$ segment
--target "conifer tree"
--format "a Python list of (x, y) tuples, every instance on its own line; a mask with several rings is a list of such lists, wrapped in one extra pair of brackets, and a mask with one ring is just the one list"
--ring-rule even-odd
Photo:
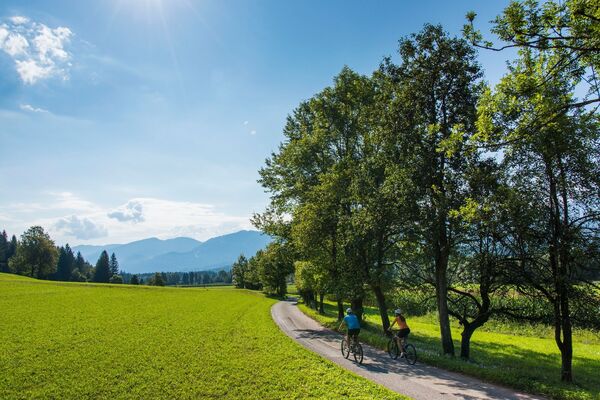
[(8, 259), (7, 257), (8, 243), (6, 231), (3, 231), (0, 235), (0, 272), (9, 272), (8, 269)]
[(6, 256), (7, 260), (8, 260), (15, 255), (17, 248), (18, 244), (17, 239), (15, 235), (12, 235), (12, 237), (8, 245)]
[(67, 243), (66, 246), (59, 249), (59, 255), (58, 262), (57, 266), (56, 279), (60, 281), (69, 281), (73, 270), (75, 259), (72, 251), (69, 245)]
[(139, 285), (140, 283), (138, 276), (135, 274), (131, 277), (130, 284), (135, 285)]
[(108, 253), (105, 251), (103, 251), (100, 256), (97, 262), (94, 274), (93, 281), (96, 282), (108, 283), (111, 277), (110, 264)]
[(119, 264), (116, 257), (115, 253), (113, 252), (110, 258), (109, 266), (110, 268), (111, 276), (118, 275), (119, 273)]

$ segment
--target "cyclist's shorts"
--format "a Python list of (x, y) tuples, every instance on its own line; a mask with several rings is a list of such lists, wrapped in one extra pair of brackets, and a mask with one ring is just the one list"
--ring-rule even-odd
[(348, 335), (352, 337), (358, 337), (360, 330), (361, 329), (348, 329)]
[(397, 334), (398, 337), (400, 338), (404, 338), (408, 336), (410, 332), (410, 328), (403, 328), (405, 329), (400, 329)]

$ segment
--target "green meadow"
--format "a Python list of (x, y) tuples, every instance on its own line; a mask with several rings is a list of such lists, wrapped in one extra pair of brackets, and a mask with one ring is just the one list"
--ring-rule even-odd
[(229, 288), (168, 288), (120, 285), (65, 283), (35, 280), (14, 275), (0, 274), (0, 399), (192, 399), (212, 398), (225, 399), (289, 399), (312, 398), (401, 399), (404, 398), (351, 373), (306, 350), (279, 331), (270, 316), (270, 308), (275, 301), (257, 293)]
[[(471, 342), (472, 361), (466, 362), (458, 358), (449, 358), (441, 355), (440, 334), (435, 315), (428, 315), (416, 317), (406, 316), (412, 332), (408, 340), (417, 347), (419, 361), (481, 378), (485, 380), (558, 399), (600, 399), (600, 335), (596, 332), (583, 330), (574, 332), (574, 385), (560, 383), (560, 353), (554, 341), (552, 329), (544, 326), (490, 323), (486, 328), (475, 332)], [(378, 309), (366, 307), (366, 323), (360, 335), (362, 341), (368, 342), (382, 349), (386, 348), (388, 339), (381, 334), (381, 325)], [(300, 308), (307, 314), (334, 330), (338, 325), (336, 320), (337, 310), (332, 303), (326, 303), (324, 316), (301, 304)], [(460, 348), (460, 326), (453, 320), (452, 334), (457, 352)]]

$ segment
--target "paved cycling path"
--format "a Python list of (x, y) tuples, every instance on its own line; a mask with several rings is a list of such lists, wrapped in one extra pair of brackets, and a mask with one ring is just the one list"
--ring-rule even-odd
[(282, 301), (275, 304), (272, 308), (271, 313), (274, 320), (285, 333), (305, 347), (338, 364), (344, 368), (384, 386), (394, 391), (418, 400), (457, 399), (504, 399), (508, 400), (543, 399), (536, 396), (516, 392), (510, 389), (491, 384), (469, 377), (422, 364), (418, 360), (415, 365), (409, 367), (404, 360), (392, 360), (387, 353), (367, 345), (363, 344), (364, 356), (363, 364), (359, 365), (353, 361), (344, 359), (340, 351), (340, 343), (341, 335), (324, 327), (301, 312), (292, 301)]

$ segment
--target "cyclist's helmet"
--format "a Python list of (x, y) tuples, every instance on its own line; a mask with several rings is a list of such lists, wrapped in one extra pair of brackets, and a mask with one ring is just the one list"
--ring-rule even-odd
[(346, 313), (349, 314), (353, 313), (353, 310), (351, 308), (347, 308)]
[(400, 315), (401, 313), (401, 309), (397, 308), (399, 309), (397, 309), (394, 311), (395, 315)]

